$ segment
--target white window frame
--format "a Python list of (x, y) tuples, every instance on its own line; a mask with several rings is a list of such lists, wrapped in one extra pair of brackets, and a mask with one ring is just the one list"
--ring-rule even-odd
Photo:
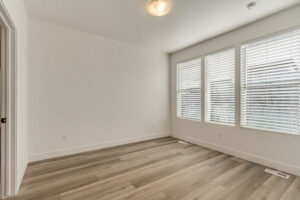
[(262, 129), (251, 127), (243, 126), (242, 122), (243, 120), (243, 114), (242, 110), (243, 102), (243, 88), (244, 88), (242, 80), (243, 72), (242, 66), (243, 62), (242, 55), (242, 47), (243, 45), (258, 41), (262, 40), (276, 36), (290, 32), (292, 32), (298, 29), (300, 29), (300, 26), (294, 26), (294, 27), (286, 29), (279, 31), (274, 32), (254, 39), (248, 40), (239, 44), (239, 56), (240, 64), (239, 68), (240, 72), (239, 77), (240, 84), (239, 85), (240, 89), (239, 93), (240, 91), (239, 99), (240, 97), (239, 116), (240, 124), (239, 124), (242, 129), (256, 130), (268, 132), (270, 133), (283, 135), (288, 136), (299, 137), (300, 135), (300, 134), (297, 134), (284, 132), (273, 130)]
[[(236, 74), (237, 74), (236, 70), (236, 66), (237, 64), (236, 59), (238, 55), (236, 53), (236, 46), (232, 45), (232, 46), (227, 47), (213, 51), (204, 55), (204, 60), (203, 58), (204, 64), (204, 70), (205, 68), (204, 77), (204, 84), (205, 92), (204, 97), (204, 119), (205, 123), (220, 125), (234, 127), (236, 126), (236, 110), (237, 108), (236, 101), (237, 103), (236, 98), (237, 94), (236, 93)], [(234, 90), (233, 88), (234, 94), (234, 120), (233, 124), (224, 123), (220, 122), (214, 122), (209, 120), (206, 113), (207, 113), (207, 95), (208, 87), (207, 89), (208, 83), (207, 70), (206, 57), (212, 55), (220, 53), (232, 49), (234, 52), (234, 76), (233, 74), (234, 80)]]
[[(202, 113), (203, 109), (203, 88), (202, 79), (203, 79), (202, 75), (203, 71), (203, 57), (201, 56), (197, 56), (199, 57), (195, 57), (184, 60), (181, 61), (176, 64), (176, 98), (176, 103), (175, 105), (176, 109), (175, 108), (176, 114), (176, 118), (178, 119), (192, 121), (198, 122), (202, 122), (203, 117)], [(195, 119), (182, 117), (177, 115), (178, 111), (178, 99), (177, 97), (179, 85), (178, 76), (178, 68), (180, 64), (188, 62), (195, 60), (197, 60), (200, 59), (200, 98), (201, 102), (200, 107), (200, 119)]]

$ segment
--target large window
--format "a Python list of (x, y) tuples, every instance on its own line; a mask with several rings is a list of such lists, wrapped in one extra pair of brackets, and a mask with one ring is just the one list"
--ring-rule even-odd
[(241, 48), (241, 121), (242, 127), (247, 127), (265, 130), (274, 131), (292, 134), (300, 134), (299, 128), (300, 116), (300, 29), (244, 44)]
[(205, 57), (205, 95), (206, 102), (205, 103), (205, 121), (207, 122), (218, 123), (228, 125), (235, 125), (235, 49), (231, 49), (216, 53), (212, 54)]
[(201, 58), (195, 59), (187, 62), (181, 63), (177, 65), (177, 117), (187, 119), (197, 120), (201, 120)]

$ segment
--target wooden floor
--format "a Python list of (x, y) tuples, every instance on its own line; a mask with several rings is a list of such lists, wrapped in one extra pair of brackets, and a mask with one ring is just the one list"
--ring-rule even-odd
[(209, 199), (218, 200), (300, 200), (300, 177), (292, 176), (286, 180), (263, 172), (266, 167), (191, 144), (181, 144), (175, 139), (170, 137), (160, 139), (91, 152), (30, 164), (26, 172), (19, 194), (10, 200), (136, 200), (205, 200)]

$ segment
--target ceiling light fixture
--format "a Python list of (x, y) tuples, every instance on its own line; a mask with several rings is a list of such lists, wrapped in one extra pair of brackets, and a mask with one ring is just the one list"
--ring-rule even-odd
[(146, 8), (148, 12), (152, 15), (157, 16), (163, 16), (169, 13), (172, 7), (172, 3), (171, 0), (148, 0), (146, 4)]
[(247, 6), (247, 7), (250, 11), (252, 9), (256, 6), (256, 2), (252, 1), (254, 2), (250, 2)]

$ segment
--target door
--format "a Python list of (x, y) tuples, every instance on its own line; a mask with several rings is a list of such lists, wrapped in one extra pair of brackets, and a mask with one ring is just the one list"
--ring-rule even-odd
[(1, 163), (0, 168), (0, 197), (2, 196), (5, 190), (6, 175), (5, 171), (5, 167), (6, 161), (5, 163), (6, 157), (5, 155), (6, 151), (5, 149), (6, 147), (5, 124), (1, 124), (1, 118), (5, 117), (5, 102), (6, 104), (5, 97), (6, 99), (5, 90), (6, 92), (5, 87), (6, 86), (5, 81), (5, 73), (6, 73), (4, 65), (5, 65), (5, 29), (4, 29), (0, 26), (0, 76), (0, 126), (0, 159)]
[[(3, 86), (2, 79), (2, 59), (3, 61), (2, 56), (2, 39), (1, 35), (2, 31), (0, 31), (0, 48), (1, 46), (0, 51), (0, 114), (1, 115), (3, 114), (2, 113), (2, 84)], [(2, 161), (3, 156), (2, 155), (2, 146), (3, 148), (2, 141), (3, 141), (2, 138), (1, 122), (0, 122), (0, 163), (1, 161), (0, 170), (0, 197), (2, 197), (2, 168), (3, 170), (2, 164), (5, 164)], [(0, 116), (0, 121), (1, 121), (1, 118), (2, 117)]]
[[(0, 197), (2, 197), (2, 167), (3, 169), (2, 164), (2, 137), (1, 122), (0, 123), (0, 163), (1, 161), (0, 170)], [(2, 99), (2, 69), (2, 48), (0, 48), (0, 116), (2, 113), (2, 103), (1, 105)], [(2, 42), (1, 31), (0, 29), (0, 47), (2, 46)], [(1, 120), (1, 115), (0, 117), (0, 122)]]

